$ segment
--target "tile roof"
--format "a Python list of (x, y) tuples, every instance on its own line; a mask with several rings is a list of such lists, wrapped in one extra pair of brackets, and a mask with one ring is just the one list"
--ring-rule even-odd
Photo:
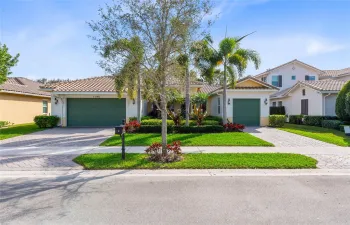
[(317, 90), (322, 91), (340, 91), (346, 82), (347, 81), (331, 80), (320, 80), (318, 81), (304, 81), (300, 82), (300, 83), (310, 87)]
[[(59, 92), (115, 92), (115, 86), (114, 77), (112, 76), (98, 76), (100, 77), (95, 77), (70, 81), (44, 85), (40, 88), (45, 89), (52, 89), (52, 91)], [(167, 81), (171, 83), (168, 85), (183, 85), (178, 82), (177, 83), (174, 79), (170, 81)], [(199, 81), (192, 81), (191, 84), (194, 85), (203, 85), (203, 82)]]
[(324, 73), (319, 75), (322, 77), (336, 77), (341, 76), (346, 74), (350, 74), (350, 67), (349, 67), (347, 68), (346, 68), (338, 70), (324, 70)]
[[(254, 80), (256, 82), (261, 84), (265, 86), (266, 87), (258, 87), (254, 86), (250, 87), (235, 87), (235, 89), (240, 90), (254, 90), (269, 89), (273, 89), (278, 90), (278, 88), (274, 86), (257, 79), (251, 76), (247, 76), (237, 81), (237, 84), (242, 82), (248, 79)], [(212, 85), (206, 84), (201, 88), (201, 92), (206, 93), (212, 93), (223, 88), (222, 86), (216, 85)]]
[(326, 79), (328, 80), (308, 81), (300, 81), (290, 88), (288, 88), (278, 92), (271, 95), (269, 96), (272, 98), (282, 98), (287, 96), (292, 90), (301, 85), (303, 85), (314, 89), (319, 91), (323, 91), (328, 92), (326, 91), (332, 92), (336, 92), (340, 91), (346, 82), (347, 81), (342, 81), (336, 80)]
[(40, 85), (42, 85), (42, 84), (23, 77), (9, 77), (6, 82), (0, 85), (0, 92), (12, 92), (27, 95), (35, 95), (49, 97), (51, 96), (50, 93), (45, 92), (40, 90)]

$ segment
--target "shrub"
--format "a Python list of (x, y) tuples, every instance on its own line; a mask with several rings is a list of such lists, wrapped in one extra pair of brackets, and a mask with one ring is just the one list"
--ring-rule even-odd
[(322, 123), (322, 127), (331, 129), (335, 129), (340, 130), (340, 125), (342, 125), (342, 122), (338, 120), (323, 120)]
[(153, 119), (157, 119), (155, 117), (151, 116), (142, 116), (141, 119), (141, 121), (146, 120)]
[(0, 121), (0, 128), (5, 127), (12, 125), (14, 124), (12, 123), (11, 123), (8, 121)]
[(185, 127), (187, 126), (174, 127), (174, 132), (179, 133), (220, 133), (224, 132), (224, 130), (223, 126), (219, 125), (205, 125), (201, 126), (191, 126)]
[(350, 112), (347, 113), (346, 110), (346, 96), (350, 91), (350, 81), (348, 81), (343, 87), (339, 93), (338, 94), (336, 101), (336, 113), (340, 120), (345, 121), (350, 121)]
[(204, 121), (209, 120), (213, 120), (218, 121), (219, 124), (222, 124), (223, 122), (222, 117), (218, 116), (212, 116), (211, 115), (207, 116), (204, 120)]
[(197, 126), (203, 125), (202, 124), (203, 120), (207, 117), (207, 112), (202, 109), (199, 107), (195, 107), (193, 110), (192, 116), (195, 121), (196, 119)]
[(270, 107), (270, 115), (283, 115), (287, 114), (285, 112), (285, 107), (283, 106), (274, 106)]
[(314, 126), (319, 126), (321, 127), (322, 125), (322, 121), (326, 118), (323, 116), (304, 116), (304, 118), (303, 122), (305, 125)]
[(129, 122), (133, 121), (137, 121), (137, 117), (129, 117)]
[(182, 160), (182, 153), (180, 145), (181, 145), (180, 141), (176, 141), (171, 144), (167, 144), (167, 154), (165, 155), (162, 154), (162, 144), (158, 143), (154, 143), (144, 151), (148, 154), (148, 160), (152, 161), (153, 162), (160, 162), (165, 163), (178, 161)]
[(126, 132), (129, 133), (133, 133), (137, 131), (140, 127), (140, 123), (136, 120), (132, 120), (134, 121), (130, 121), (129, 123), (126, 123), (124, 127)]
[(40, 116), (35, 116), (34, 119), (35, 124), (40, 128), (51, 128), (57, 126), (57, 124), (59, 121), (59, 117), (55, 116), (39, 115)]
[(289, 118), (289, 123), (296, 124), (301, 124), (303, 123), (302, 119), (303, 121), (303, 115), (290, 115)]
[(178, 112), (175, 112), (168, 110), (167, 109), (168, 115), (171, 119), (173, 122), (175, 126), (180, 126), (181, 124), (182, 118), (181, 114), (181, 110), (178, 110)]
[(225, 132), (242, 132), (245, 127), (244, 125), (230, 122), (226, 123), (225, 125), (223, 125)]
[(285, 123), (285, 119), (286, 119), (285, 115), (270, 115), (269, 118), (269, 126), (272, 127), (283, 127)]
[[(161, 126), (162, 124), (162, 120), (160, 119), (149, 119), (147, 120), (142, 120), (141, 123), (143, 125), (157, 125)], [(167, 120), (167, 125), (169, 126), (173, 126), (174, 124), (175, 123), (171, 120)]]

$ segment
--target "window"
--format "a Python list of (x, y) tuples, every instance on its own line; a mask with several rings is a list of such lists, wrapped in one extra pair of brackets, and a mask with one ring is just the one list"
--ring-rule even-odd
[(278, 106), (282, 106), (282, 101), (278, 101)]
[(221, 114), (221, 110), (220, 97), (218, 97), (218, 114)]
[(305, 96), (306, 94), (306, 90), (304, 89), (302, 89), (302, 96)]
[(272, 102), (272, 106), (275, 107), (276, 107), (276, 102)]
[(296, 76), (294, 75), (292, 75), (291, 79), (294, 80), (296, 80)]
[(308, 99), (302, 99), (301, 102), (301, 114), (304, 115), (308, 115)]
[(313, 76), (305, 75), (305, 80), (308, 81), (314, 81), (315, 80), (315, 76)]
[(261, 80), (264, 82), (266, 82), (266, 77), (262, 77)]
[(282, 87), (282, 75), (278, 75), (276, 76), (272, 76), (272, 85), (278, 87)]
[(43, 114), (47, 114), (48, 112), (48, 102), (46, 101), (42, 101), (43, 105)]

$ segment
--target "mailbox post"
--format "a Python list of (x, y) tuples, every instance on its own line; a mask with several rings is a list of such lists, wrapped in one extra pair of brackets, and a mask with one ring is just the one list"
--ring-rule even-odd
[(121, 136), (122, 142), (122, 160), (125, 160), (125, 131), (124, 127), (125, 123), (125, 120), (122, 120), (122, 125), (120, 126), (116, 126), (115, 129), (115, 134), (119, 134)]

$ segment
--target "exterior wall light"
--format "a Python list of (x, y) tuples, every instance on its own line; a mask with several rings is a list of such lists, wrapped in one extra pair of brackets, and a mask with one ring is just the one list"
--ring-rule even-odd
[(266, 97), (264, 101), (265, 105), (269, 104), (268, 103), (268, 101)]
[(228, 105), (230, 105), (230, 97), (228, 100)]
[(135, 103), (135, 99), (133, 99), (133, 106)]

